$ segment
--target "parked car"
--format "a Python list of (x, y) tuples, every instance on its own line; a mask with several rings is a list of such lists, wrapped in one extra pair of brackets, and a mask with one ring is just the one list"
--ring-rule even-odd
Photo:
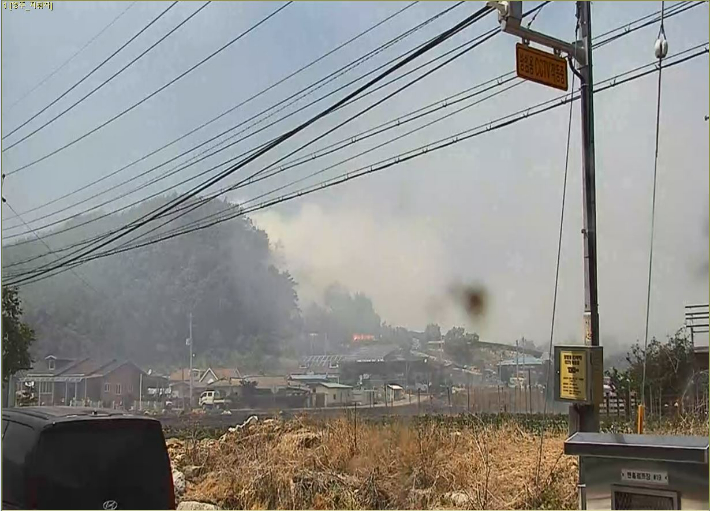
[(228, 408), (228, 400), (222, 395), (220, 391), (216, 390), (207, 390), (201, 393), (199, 400), (199, 405), (205, 410), (209, 410), (214, 408), (219, 409)]
[(160, 422), (146, 417), (132, 416), (122, 412), (71, 407), (22, 407), (3, 409), (2, 420), (2, 509), (176, 509), (171, 467)]

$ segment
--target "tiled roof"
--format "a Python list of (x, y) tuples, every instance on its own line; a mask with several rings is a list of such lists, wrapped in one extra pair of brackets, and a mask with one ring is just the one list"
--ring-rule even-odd
[(48, 373), (45, 371), (29, 371), (24, 378), (28, 380), (36, 379), (38, 382), (40, 378), (49, 381), (74, 381), (78, 378), (91, 378), (104, 376), (127, 364), (130, 364), (140, 371), (143, 372), (140, 368), (133, 363), (127, 360), (113, 359), (104, 360), (100, 361), (89, 358), (85, 358), (80, 360), (75, 361), (66, 367), (54, 373)]

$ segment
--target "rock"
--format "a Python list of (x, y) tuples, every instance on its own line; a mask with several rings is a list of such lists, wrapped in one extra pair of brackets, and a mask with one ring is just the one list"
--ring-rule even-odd
[(207, 503), (198, 502), (194, 501), (183, 501), (177, 506), (177, 510), (191, 511), (206, 510), (216, 510), (220, 509), (217, 506)]
[(466, 493), (462, 492), (446, 492), (442, 497), (445, 503), (458, 507), (466, 508), (472, 503), (470, 497)]
[(258, 417), (256, 416), (250, 416), (245, 422), (234, 427), (232, 427), (228, 428), (228, 432), (231, 433), (235, 433), (243, 429), (248, 428), (251, 424), (259, 422), (258, 421)]
[(188, 465), (190, 466), (185, 466), (182, 471), (184, 475), (185, 478), (189, 480), (194, 478), (198, 476), (202, 468), (203, 467), (192, 465)]
[(178, 499), (184, 494), (186, 486), (186, 480), (185, 476), (181, 471), (177, 470), (173, 470), (172, 474), (173, 478), (173, 482), (176, 498)]
[(178, 447), (183, 447), (183, 443), (180, 439), (176, 438), (167, 438), (165, 442), (167, 448), (173, 447), (180, 448)]

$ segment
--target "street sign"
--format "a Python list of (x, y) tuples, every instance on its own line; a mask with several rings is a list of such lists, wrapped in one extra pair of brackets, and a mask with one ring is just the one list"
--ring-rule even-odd
[(517, 76), (534, 82), (565, 91), (568, 91), (568, 84), (567, 61), (562, 57), (532, 48), (528, 45), (519, 43), (516, 46), (516, 66)]
[(603, 394), (603, 347), (597, 346), (570, 345), (572, 346), (555, 346), (555, 400), (583, 404), (600, 404)]
[(621, 481), (628, 483), (637, 483), (639, 482), (648, 484), (669, 485), (668, 471), (657, 471), (643, 470), (629, 469), (621, 468)]
[(560, 398), (566, 400), (585, 402), (588, 400), (586, 383), (587, 377), (587, 353), (583, 351), (561, 351), (560, 356)]

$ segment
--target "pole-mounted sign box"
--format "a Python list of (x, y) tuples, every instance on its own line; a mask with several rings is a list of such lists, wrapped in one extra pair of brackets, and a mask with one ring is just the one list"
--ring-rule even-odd
[(525, 44), (518, 43), (516, 46), (516, 66), (517, 76), (522, 78), (565, 91), (568, 91), (568, 80), (567, 63), (565, 59), (556, 55), (533, 48)]
[(574, 345), (570, 346), (555, 346), (555, 400), (584, 404), (600, 404), (603, 396), (603, 348), (599, 346), (587, 346)]

